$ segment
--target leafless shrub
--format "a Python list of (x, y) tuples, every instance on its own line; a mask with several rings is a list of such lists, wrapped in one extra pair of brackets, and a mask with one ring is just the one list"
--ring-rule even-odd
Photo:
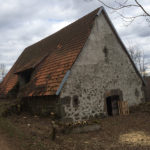
[[(101, 4), (107, 8), (108, 8), (112, 10), (118, 14), (121, 18), (121, 19), (127, 23), (126, 25), (130, 25), (135, 19), (142, 17), (144, 17), (147, 22), (150, 23), (150, 12), (148, 12), (144, 6), (137, 0), (96, 0)], [(140, 12), (135, 15), (129, 14), (129, 12), (132, 12), (128, 10), (132, 8), (138, 8)], [(86, 1), (94, 1), (92, 0), (83, 0)]]
[(4, 64), (0, 64), (0, 81), (2, 81), (6, 73), (6, 65)]

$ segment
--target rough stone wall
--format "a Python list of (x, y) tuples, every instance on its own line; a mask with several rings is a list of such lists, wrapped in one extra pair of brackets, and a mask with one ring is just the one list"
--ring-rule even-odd
[[(140, 103), (143, 97), (143, 93), (141, 90), (142, 86), (142, 82), (131, 63), (127, 55), (124, 51), (119, 42), (108, 23), (103, 14), (100, 14), (96, 19), (91, 33), (84, 47), (77, 60), (72, 67), (71, 72), (60, 94), (60, 101), (64, 104), (65, 118), (72, 118), (74, 122), (77, 120), (88, 119), (89, 117), (98, 115), (102, 114), (106, 114), (105, 105), (105, 94), (112, 90), (118, 90), (122, 92), (122, 96), (123, 100), (128, 101), (129, 106), (135, 105)], [(74, 102), (75, 98), (79, 100), (76, 106), (74, 106)]]

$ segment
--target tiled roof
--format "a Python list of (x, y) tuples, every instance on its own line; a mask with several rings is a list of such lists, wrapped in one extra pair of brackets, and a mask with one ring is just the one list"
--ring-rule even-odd
[(21, 89), (20, 94), (23, 96), (33, 96), (50, 95), (54, 95), (59, 87), (62, 80), (66, 73), (72, 66), (83, 47), (90, 33), (97, 13), (98, 13), (99, 9), (97, 9), (92, 12), (66, 27), (52, 35), (26, 48), (16, 62), (12, 68), (6, 76), (1, 84), (0, 93), (5, 95), (16, 85), (18, 81), (18, 76), (14, 73), (18, 73), (28, 69), (34, 69), (31, 79), (29, 83), (27, 83), (25, 87)]

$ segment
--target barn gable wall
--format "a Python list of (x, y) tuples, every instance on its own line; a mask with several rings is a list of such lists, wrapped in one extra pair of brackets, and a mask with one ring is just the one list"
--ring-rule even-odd
[(136, 72), (127, 55), (118, 41), (118, 40), (113, 32), (104, 15), (101, 13), (96, 19), (93, 28), (89, 37), (83, 49), (78, 58), (72, 67), (71, 72), (60, 94), (60, 99), (64, 105), (64, 109), (66, 118), (73, 118), (74, 121), (88, 118), (92, 116), (100, 115), (102, 113), (106, 114), (105, 105), (105, 100), (106, 94), (113, 90), (118, 90), (122, 92), (122, 96), (123, 100), (128, 101), (129, 106), (135, 105), (140, 103), (143, 97), (142, 86), (142, 82)]

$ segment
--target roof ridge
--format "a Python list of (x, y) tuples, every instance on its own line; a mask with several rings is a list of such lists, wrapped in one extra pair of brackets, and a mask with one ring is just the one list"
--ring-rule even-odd
[[(86, 17), (91, 14), (95, 11), (97, 10), (98, 12), (99, 9), (103, 9), (103, 6), (99, 7), (91, 12), (90, 13), (86, 13), (86, 15), (84, 15), (78, 19), (74, 21), (62, 28), (55, 32), (50, 35), (47, 36), (33, 44), (30, 45), (23, 50), (26, 50), (28, 48), (41, 42), (44, 40), (45, 40), (50, 37), (58, 33), (59, 32), (60, 32), (66, 28), (71, 26), (73, 24), (79, 21), (85, 17)], [(96, 15), (95, 14), (95, 16), (96, 16)]]

